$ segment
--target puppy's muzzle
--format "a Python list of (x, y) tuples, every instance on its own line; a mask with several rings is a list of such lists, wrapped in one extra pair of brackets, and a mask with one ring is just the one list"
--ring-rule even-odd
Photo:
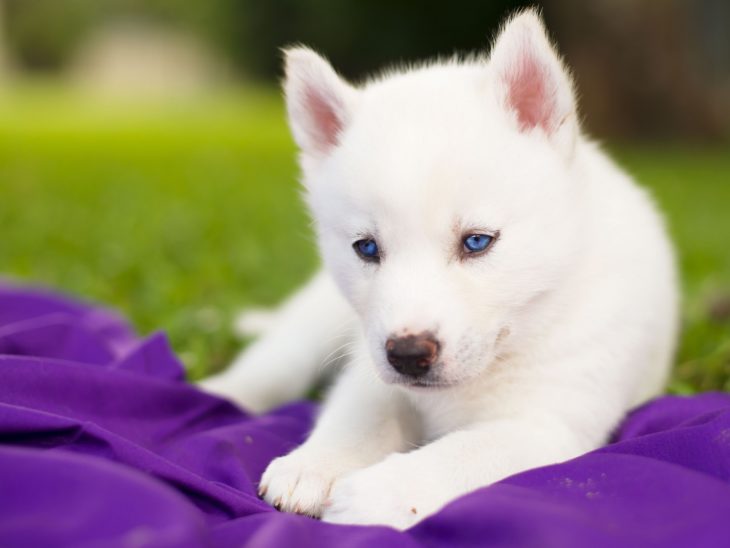
[(426, 374), (437, 359), (440, 349), (440, 343), (429, 333), (422, 333), (417, 335), (410, 335), (399, 337), (392, 337), (387, 340), (385, 346), (388, 361), (398, 373), (411, 377), (420, 377)]

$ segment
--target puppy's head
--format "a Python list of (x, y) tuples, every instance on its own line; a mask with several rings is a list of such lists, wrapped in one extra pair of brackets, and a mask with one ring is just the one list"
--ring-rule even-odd
[(570, 175), (573, 151), (579, 131), (570, 80), (550, 44), (539, 18), (532, 12), (524, 12), (506, 23), (489, 56), (464, 62), (450, 61), (390, 74), (357, 88), (343, 81), (323, 58), (303, 47), (286, 51), (286, 97), (291, 128), (300, 150), (304, 185), (318, 233), (322, 256), (343, 291), (361, 317), (377, 369), (384, 381), (422, 387), (445, 387), (465, 382), (487, 370), (530, 316), (542, 296), (559, 284), (579, 237), (576, 197), (580, 192)]

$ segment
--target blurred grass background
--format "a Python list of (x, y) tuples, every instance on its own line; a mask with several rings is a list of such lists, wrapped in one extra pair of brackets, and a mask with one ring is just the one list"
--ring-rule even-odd
[(295, 151), (288, 133), (276, 80), (280, 75), (280, 46), (302, 41), (326, 53), (345, 76), (356, 80), (385, 64), (487, 48), (491, 34), (510, 11), (530, 4), (539, 6), (560, 49), (574, 72), (587, 131), (607, 140), (606, 148), (653, 193), (666, 215), (678, 249), (683, 278), (683, 329), (671, 391), (682, 393), (713, 389), (730, 390), (730, 4), (727, 0), (640, 0), (585, 2), (570, 0), (510, 0), (437, 2), (329, 0), (0, 0), (0, 274), (18, 283), (42, 285), (119, 308), (142, 333), (164, 329), (195, 379), (225, 366), (240, 347), (229, 328), (235, 312), (249, 305), (273, 305), (315, 270), (317, 262), (307, 217), (297, 195)]
[(247, 304), (273, 304), (314, 269), (316, 259), (306, 216), (299, 202), (293, 145), (288, 135), (278, 93), (272, 90), (251, 89), (171, 104), (98, 102), (44, 85), (20, 89), (0, 102), (0, 224), (3, 228), (1, 271), (120, 308), (142, 332), (164, 328), (190, 369), (192, 378), (221, 367), (230, 359), (237, 345), (230, 333), (231, 314)]

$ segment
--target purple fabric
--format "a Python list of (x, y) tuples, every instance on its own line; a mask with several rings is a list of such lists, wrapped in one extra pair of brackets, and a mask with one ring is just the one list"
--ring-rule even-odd
[(568, 462), (525, 472), (457, 500), (405, 533), (382, 527), (333, 526), (305, 517), (279, 513), (257, 498), (255, 486), (268, 461), (301, 443), (311, 426), (316, 406), (298, 402), (263, 416), (252, 416), (220, 399), (203, 394), (183, 381), (183, 369), (160, 333), (139, 341), (121, 319), (106, 311), (50, 294), (0, 286), (0, 546), (373, 546), (539, 546), (543, 547), (664, 546), (726, 546), (730, 544), (730, 394), (706, 394), (689, 398), (663, 397), (633, 412), (620, 427), (612, 444)]

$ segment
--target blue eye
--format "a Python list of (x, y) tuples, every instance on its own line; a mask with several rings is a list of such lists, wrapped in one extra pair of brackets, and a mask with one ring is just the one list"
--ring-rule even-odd
[(367, 261), (375, 262), (379, 262), (379, 251), (377, 243), (374, 239), (364, 239), (354, 242), (353, 247), (361, 258)]
[(472, 234), (465, 237), (463, 241), (463, 245), (465, 253), (477, 253), (486, 250), (490, 245), (494, 238), (495, 237), (485, 234)]

